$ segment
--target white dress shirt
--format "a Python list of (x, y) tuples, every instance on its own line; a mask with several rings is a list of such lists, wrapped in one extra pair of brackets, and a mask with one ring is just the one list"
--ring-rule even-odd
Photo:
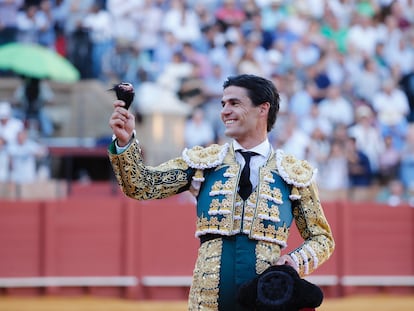
[(252, 184), (253, 189), (256, 187), (259, 181), (259, 168), (263, 166), (269, 158), (272, 148), (268, 139), (267, 139), (260, 144), (248, 150), (242, 147), (237, 141), (233, 140), (233, 145), (237, 162), (243, 167), (245, 163), (243, 156), (237, 151), (253, 151), (259, 155), (252, 156), (250, 160), (250, 181)]

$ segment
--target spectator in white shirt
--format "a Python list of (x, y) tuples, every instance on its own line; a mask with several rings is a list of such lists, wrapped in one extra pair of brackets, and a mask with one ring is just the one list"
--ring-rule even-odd
[(36, 181), (37, 177), (37, 160), (38, 160), (47, 155), (48, 151), (46, 147), (28, 138), (28, 132), (24, 129), (18, 132), (17, 143), (10, 145), (9, 149), (11, 160), (11, 181), (12, 181), (18, 184), (32, 183)]
[(357, 97), (366, 101), (370, 102), (376, 93), (380, 90), (381, 86), (381, 77), (379, 67), (375, 61), (370, 58), (366, 58), (362, 63), (362, 69), (358, 72), (353, 75), (350, 75), (352, 82), (353, 89)]
[(164, 15), (162, 9), (158, 6), (154, 0), (144, 0), (143, 6), (140, 10), (140, 14), (136, 17), (138, 18), (137, 22), (139, 34), (137, 44), (142, 51), (149, 54), (151, 61), (154, 52), (160, 40), (162, 20)]
[(193, 43), (200, 38), (201, 34), (200, 26), (197, 14), (193, 10), (189, 9), (187, 4), (183, 1), (179, 0), (173, 0), (171, 4), (171, 8), (165, 13), (162, 23), (162, 28), (164, 31), (168, 31), (172, 32), (179, 41)]
[(106, 7), (108, 11), (111, 15), (113, 20), (112, 28), (115, 39), (129, 43), (134, 43), (138, 38), (137, 15), (140, 14), (140, 10), (142, 6), (142, 0), (106, 0)]
[(347, 38), (347, 44), (354, 47), (365, 56), (372, 56), (375, 50), (375, 46), (378, 40), (377, 32), (372, 25), (372, 21), (370, 17), (362, 15), (357, 13), (356, 22), (350, 27)]
[(33, 4), (26, 4), (22, 10), (18, 12), (16, 21), (18, 30), (18, 36), (17, 38), (19, 42), (30, 43), (38, 43), (39, 40), (40, 28), (43, 22), (41, 17), (38, 13), (38, 7)]
[(18, 132), (24, 128), (24, 122), (19, 119), (12, 117), (12, 109), (10, 103), (5, 101), (0, 103), (0, 131), (1, 135), (5, 140), (7, 144), (12, 144), (16, 142)]
[(406, 130), (407, 130), (407, 117), (410, 111), (407, 95), (402, 90), (398, 88), (396, 83), (393, 79), (389, 79), (383, 82), (382, 89), (373, 97), (372, 104), (373, 108), (377, 114), (379, 123), (383, 137), (388, 136), (390, 133), (393, 137), (393, 140), (397, 148), (401, 149)]
[(340, 123), (350, 126), (354, 120), (354, 112), (352, 104), (346, 99), (342, 96), (340, 87), (335, 85), (331, 85), (328, 89), (326, 98), (322, 100), (319, 104), (320, 108), (319, 108), (321, 116), (324, 117), (330, 121), (333, 127)]
[(378, 171), (380, 154), (384, 151), (384, 141), (382, 137), (380, 132), (374, 123), (374, 115), (370, 107), (366, 105), (360, 105), (356, 110), (356, 123), (349, 128), (348, 132), (350, 137), (354, 137), (356, 141), (357, 148), (365, 154), (369, 159), (371, 165), (371, 169), (376, 173)]

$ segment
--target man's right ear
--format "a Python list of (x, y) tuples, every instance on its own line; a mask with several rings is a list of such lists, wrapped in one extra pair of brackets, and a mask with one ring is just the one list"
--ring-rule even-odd
[(265, 102), (261, 104), (260, 105), (260, 112), (268, 112), (270, 108), (270, 104), (269, 102)]

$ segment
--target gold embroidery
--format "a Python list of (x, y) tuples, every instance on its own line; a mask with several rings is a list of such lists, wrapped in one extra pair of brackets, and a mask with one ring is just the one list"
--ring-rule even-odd
[(251, 238), (259, 240), (267, 241), (279, 244), (283, 248), (287, 246), (286, 242), (289, 234), (289, 229), (285, 224), (276, 228), (274, 224), (265, 225), (261, 219), (255, 217), (252, 227), (250, 235)]
[[(244, 203), (240, 197), (241, 196), (237, 196), (240, 200), (240, 213), (243, 213), (243, 221), (242, 230), (245, 234), (249, 234), (251, 229), (253, 219), (254, 219), (256, 211), (257, 197), (257, 190), (253, 191), (245, 202)], [(241, 229), (240, 227), (239, 230)]]
[(276, 160), (277, 164), (277, 168), (281, 177), (289, 184), (293, 185), (297, 187), (306, 187), (310, 185), (314, 178), (316, 170), (306, 161), (297, 159), (291, 155), (285, 155), (282, 150), (277, 150)]
[(193, 275), (193, 279), (188, 302), (188, 308), (190, 311), (201, 310), (218, 310), (218, 304), (219, 284), (221, 263), (222, 245), (222, 239), (215, 239), (206, 242), (201, 245), (198, 252), (198, 256)]
[(243, 202), (241, 198), (237, 194), (233, 200), (237, 200), (236, 201), (234, 209), (234, 215), (232, 232), (235, 233), (237, 233), (241, 231), (241, 229), (242, 223), (241, 225), (243, 206)]
[[(240, 167), (237, 163), (236, 165), (229, 165), (227, 169), (223, 176), (228, 177), (237, 177), (237, 176), (239, 172)], [(220, 168), (219, 166), (218, 168)]]
[(218, 212), (220, 208), (220, 203), (218, 199), (213, 199), (211, 202), (210, 206), (209, 211), (208, 210), (209, 215), (214, 215), (218, 214)]
[[(218, 180), (212, 185), (210, 195), (212, 195), (212, 196), (221, 194), (234, 196), (232, 195), (234, 194), (236, 187), (236, 177), (232, 176), (228, 178), (223, 182), (222, 180)], [(225, 170), (227, 171), (223, 174), (226, 175), (229, 170)]]
[(252, 222), (250, 221), (253, 219), (255, 212), (255, 205), (247, 203), (246, 202), (244, 209), (244, 218), (247, 222), (248, 221)]
[[(238, 233), (240, 229), (241, 209), (238, 202), (235, 203), (236, 180), (237, 174), (233, 174), (235, 167), (230, 165), (226, 170), (223, 175), (226, 179), (224, 181), (220, 180), (215, 181), (210, 190), (210, 196), (219, 196), (211, 200), (208, 212), (209, 216), (219, 215), (222, 217), (216, 217), (216, 219), (210, 218), (199, 219), (199, 223), (197, 225), (197, 231), (196, 235), (198, 236), (205, 233), (220, 233), (225, 235), (229, 235), (237, 231)], [(238, 226), (238, 230), (236, 231), (235, 226)]]
[(203, 169), (215, 167), (221, 164), (228, 150), (228, 144), (221, 145), (213, 144), (207, 147), (196, 146), (190, 149), (184, 149), (182, 156), (183, 158), (190, 167), (199, 169)]
[(280, 246), (274, 243), (263, 241), (258, 241), (255, 252), (256, 254), (256, 274), (260, 274), (270, 266), (275, 265), (277, 261), (280, 256)]
[(265, 202), (267, 201), (260, 200), (258, 203), (257, 211), (257, 215), (260, 219), (269, 220), (276, 222), (280, 222), (279, 213), (279, 209), (278, 205), (272, 204), (269, 202)]
[(215, 215), (219, 214), (221, 215), (230, 214), (232, 211), (233, 207), (232, 200), (228, 199), (229, 196), (225, 196), (227, 197), (220, 201), (217, 199), (213, 199), (211, 202), (209, 210), (209, 215)]
[(139, 200), (158, 199), (167, 197), (177, 193), (183, 187), (189, 184), (187, 169), (188, 165), (180, 158), (173, 159), (164, 163), (157, 167), (145, 166), (143, 160), (140, 149), (137, 143), (133, 142), (129, 148), (119, 155), (109, 154), (110, 160), (112, 164), (116, 178), (124, 193), (129, 196)]
[(204, 171), (199, 169), (197, 169), (195, 173), (193, 178), (194, 180), (198, 180), (200, 181), (204, 180)]
[(279, 215), (280, 215), (279, 211), (279, 207), (278, 205), (274, 205), (272, 204), (269, 208), (269, 219), (273, 221), (278, 222), (280, 221)]
[(225, 235), (230, 235), (231, 231), (230, 230), (232, 226), (231, 224), (232, 222), (232, 215), (230, 214), (229, 214), (222, 216), (220, 221), (218, 217), (209, 217), (211, 218), (203, 217), (199, 217), (197, 220), (197, 229), (196, 236), (199, 236), (206, 233), (217, 233)]
[[(249, 234), (250, 238), (273, 242), (285, 247), (287, 238), (288, 230), (284, 227), (276, 229), (274, 222), (280, 222), (279, 204), (283, 203), (280, 189), (270, 186), (269, 182), (274, 182), (273, 176), (269, 170), (263, 167), (260, 172), (260, 181), (256, 190), (249, 198), (245, 207), (245, 211), (243, 225), (243, 232)], [(271, 224), (265, 225), (265, 221), (274, 223)]]
[(298, 190), (301, 197), (301, 204), (294, 209), (293, 211), (300, 234), (305, 239), (305, 243), (291, 253), (299, 260), (299, 271), (301, 276), (311, 273), (320, 265), (328, 259), (332, 253), (335, 245), (334, 242), (329, 225), (325, 217), (318, 198), (315, 185), (313, 183), (310, 187), (300, 188)]
[(220, 194), (221, 189), (223, 188), (223, 184), (221, 180), (216, 181), (213, 185), (212, 185), (210, 194), (212, 195), (216, 195)]
[(308, 162), (302, 160), (298, 160), (293, 157), (294, 156), (286, 155), (282, 161), (282, 165), (289, 175), (290, 176), (296, 180), (301, 183), (305, 183), (309, 181), (312, 177), (313, 173), (313, 169)]
[(260, 190), (260, 196), (267, 198), (269, 200), (273, 201), (274, 203), (281, 204), (283, 203), (281, 190), (275, 187), (269, 187), (271, 186), (267, 183), (263, 182), (263, 183)]

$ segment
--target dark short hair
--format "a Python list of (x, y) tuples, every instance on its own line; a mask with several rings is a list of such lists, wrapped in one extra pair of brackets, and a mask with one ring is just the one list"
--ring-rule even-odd
[(258, 106), (268, 101), (270, 105), (267, 122), (267, 131), (270, 132), (274, 125), (276, 121), (277, 115), (279, 111), (280, 101), (280, 97), (278, 92), (273, 82), (269, 80), (255, 75), (247, 74), (240, 75), (228, 77), (225, 81), (223, 85), (223, 89), (224, 89), (230, 86), (235, 86), (244, 88), (247, 90), (248, 96), (252, 102), (254, 106)]

